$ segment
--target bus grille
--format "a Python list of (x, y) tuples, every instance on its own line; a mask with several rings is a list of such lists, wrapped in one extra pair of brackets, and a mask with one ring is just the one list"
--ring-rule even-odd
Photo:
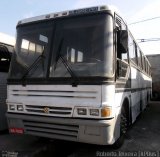
[(72, 112), (72, 108), (70, 107), (62, 107), (48, 106), (44, 106), (30, 105), (26, 105), (25, 107), (27, 112), (30, 113), (38, 114), (49, 115), (55, 116), (58, 115), (67, 116), (71, 116)]
[(27, 134), (31, 134), (32, 135), (45, 137), (59, 139), (65, 140), (69, 140), (76, 141), (77, 139), (79, 126), (77, 125), (60, 124), (52, 123), (45, 123), (41, 122), (29, 121), (23, 120), (24, 124), (25, 130)]

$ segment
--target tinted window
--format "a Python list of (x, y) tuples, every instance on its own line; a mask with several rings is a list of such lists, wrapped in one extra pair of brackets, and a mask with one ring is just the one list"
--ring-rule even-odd
[(113, 39), (113, 35), (111, 31), (113, 31), (112, 20), (111, 16), (104, 14), (99, 15), (81, 17), (78, 17), (70, 19), (65, 19), (57, 21), (56, 26), (55, 37), (53, 45), (54, 45), (51, 67), (50, 68), (50, 77), (71, 77), (64, 64), (59, 56), (63, 57), (65, 61), (75, 74), (75, 75), (80, 77), (87, 76), (109, 76), (113, 74), (113, 44), (112, 46)]
[(17, 39), (15, 53), (13, 56), (11, 66), (10, 74), (10, 78), (22, 78), (28, 71), (27, 77), (34, 78), (38, 78), (36, 77), (42, 78), (46, 76), (47, 69), (48, 57), (50, 50), (50, 45), (53, 27), (53, 22), (44, 22), (46, 23), (42, 23), (32, 24), (20, 27), (17, 28)]
[(141, 69), (142, 65), (142, 57), (141, 59), (142, 55), (141, 57), (141, 52), (137, 46), (137, 52), (138, 64)]
[(133, 63), (137, 64), (136, 51), (136, 45), (131, 36), (129, 36), (129, 55), (130, 59)]

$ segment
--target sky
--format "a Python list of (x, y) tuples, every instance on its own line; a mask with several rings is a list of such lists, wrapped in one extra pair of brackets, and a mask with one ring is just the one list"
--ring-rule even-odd
[[(158, 18), (144, 22), (134, 24), (130, 24), (135, 22), (156, 17), (160, 17), (160, 0), (104, 0), (13, 0), (15, 1), (7, 0), (2, 0), (0, 7), (0, 20), (1, 18), (0, 27), (0, 32), (13, 36), (16, 36), (16, 26), (18, 21), (22, 19), (40, 15), (56, 12), (74, 9), (87, 7), (101, 5), (109, 5), (116, 9), (127, 23), (135, 39), (141, 39), (160, 38), (160, 18)], [(139, 43), (140, 46), (144, 54), (160, 54), (160, 41), (152, 41), (150, 42), (143, 42)], [(141, 40), (137, 40), (138, 43)]]

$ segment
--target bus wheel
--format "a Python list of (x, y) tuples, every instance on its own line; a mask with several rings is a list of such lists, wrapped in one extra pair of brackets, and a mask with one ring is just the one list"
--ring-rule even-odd
[(113, 145), (114, 148), (117, 149), (121, 147), (123, 145), (126, 132), (127, 132), (128, 124), (127, 116), (126, 111), (124, 107), (123, 106), (121, 111), (120, 126), (120, 137), (118, 139)]

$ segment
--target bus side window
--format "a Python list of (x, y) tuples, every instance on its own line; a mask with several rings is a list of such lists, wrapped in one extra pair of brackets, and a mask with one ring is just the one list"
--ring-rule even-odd
[(145, 59), (143, 54), (141, 52), (142, 56), (142, 66), (143, 64), (142, 68), (144, 69), (141, 70), (145, 71)]
[(127, 74), (128, 66), (129, 66), (128, 63), (128, 53), (118, 53), (117, 56), (117, 74), (119, 78), (125, 78)]
[(146, 72), (147, 67), (146, 64), (146, 58), (144, 56), (144, 71)]
[[(122, 51), (119, 51), (118, 40), (119, 36), (118, 38), (118, 33), (117, 36), (117, 77), (121, 79), (125, 79), (126, 78), (129, 65), (128, 64), (128, 52), (126, 53), (127, 52), (123, 53)], [(117, 14), (116, 19), (116, 28), (117, 32), (119, 30), (127, 30), (126, 24), (124, 22)]]
[(122, 53), (121, 56), (122, 61), (124, 61), (128, 63), (128, 53)]
[(129, 34), (129, 55), (131, 62), (137, 65), (137, 61), (136, 52), (136, 45), (131, 36)]
[(137, 51), (138, 63), (139, 68), (143, 67), (142, 66), (142, 65), (141, 52), (140, 51), (138, 47), (137, 46)]

